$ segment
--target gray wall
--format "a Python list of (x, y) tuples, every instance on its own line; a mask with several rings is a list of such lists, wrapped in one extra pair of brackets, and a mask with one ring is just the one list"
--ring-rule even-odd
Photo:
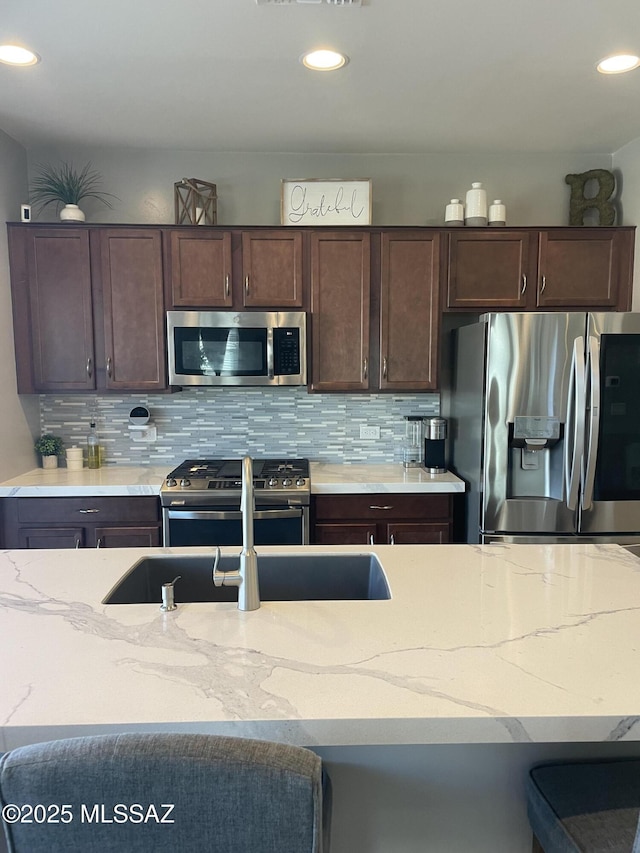
[[(372, 178), (373, 225), (442, 225), (446, 203), (453, 197), (463, 197), (473, 181), (483, 181), (491, 200), (498, 197), (506, 203), (508, 225), (567, 225), (569, 188), (563, 181), (566, 174), (596, 168), (611, 168), (612, 158), (607, 154), (469, 155), (430, 154), (426, 155), (339, 155), (119, 149), (72, 146), (29, 150), (29, 169), (39, 162), (69, 160), (79, 167), (89, 160), (104, 177), (103, 188), (119, 197), (112, 211), (96, 202), (87, 201), (85, 212), (90, 221), (136, 223), (174, 223), (174, 183), (189, 176), (217, 184), (219, 225), (278, 225), (280, 221), (280, 179), (311, 177)], [(56, 219), (54, 207), (45, 210), (42, 219)]]
[[(2, 414), (0, 418), (0, 482), (34, 467), (36, 458), (33, 448), (33, 435), (38, 429), (38, 399), (34, 397), (18, 397), (16, 389), (15, 365), (6, 232), (3, 226), (0, 232), (0, 399), (2, 403)], [(19, 219), (19, 205), (27, 199), (27, 159), (25, 150), (16, 142), (0, 130), (0, 221)]]
[[(640, 138), (624, 147), (614, 154), (613, 165), (621, 195), (625, 224), (640, 224)], [(636, 261), (634, 269), (634, 288), (632, 310), (640, 312), (640, 235), (637, 229), (635, 255)]]
[[(67, 160), (79, 167), (89, 160), (104, 177), (103, 188), (119, 197), (112, 210), (89, 200), (84, 206), (88, 221), (131, 223), (174, 223), (173, 183), (188, 176), (216, 183), (218, 190), (218, 223), (232, 225), (278, 225), (280, 221), (280, 183), (282, 178), (320, 177), (371, 178), (373, 183), (373, 225), (441, 225), (446, 203), (453, 197), (462, 197), (473, 181), (482, 180), (491, 199), (500, 198), (506, 203), (508, 225), (565, 225), (568, 221), (569, 188), (564, 181), (565, 174), (596, 168), (612, 169), (615, 157), (601, 153), (587, 154), (489, 155), (485, 154), (369, 155), (277, 154), (72, 146), (35, 148), (26, 153), (26, 167), (31, 174), (36, 163)], [(232, 412), (235, 397), (225, 396), (223, 406), (214, 392), (203, 391), (162, 399), (146, 398), (150, 410), (158, 409), (159, 442), (151, 447), (134, 444), (124, 429), (127, 410), (139, 402), (136, 396), (120, 398), (98, 397), (78, 407), (79, 397), (40, 397), (40, 428), (59, 432), (68, 440), (81, 440), (85, 434), (90, 406), (96, 407), (109, 461), (119, 462), (169, 458), (173, 444), (183, 451), (210, 447), (210, 436), (234, 436), (239, 446), (250, 448), (270, 435), (271, 424), (264, 422), (256, 439), (248, 426), (240, 427), (241, 404)], [(314, 436), (310, 458), (349, 461), (364, 458), (397, 459), (402, 416), (417, 406), (416, 397), (377, 395), (374, 407), (367, 407), (367, 398), (316, 395), (308, 398), (297, 391), (293, 396), (299, 413), (306, 404), (311, 418), (307, 431)], [(12, 355), (3, 363), (7, 381), (14, 383), (13, 400), (21, 423), (11, 428), (24, 452), (0, 450), (0, 479), (33, 466), (33, 455), (29, 453), (30, 436), (23, 411), (16, 400)], [(17, 220), (24, 191), (25, 154), (18, 145), (0, 147), (0, 173), (18, 183), (4, 198), (5, 219)], [(620, 159), (616, 166), (630, 175), (623, 188), (624, 225), (636, 223), (640, 212), (630, 194), (640, 182), (640, 145)], [(383, 440), (375, 445), (360, 442), (355, 430), (357, 423), (369, 423), (372, 419), (382, 427)], [(306, 445), (293, 420), (289, 430), (278, 438), (293, 450)], [(270, 417), (279, 404), (267, 390), (257, 404)], [(422, 403), (430, 412), (437, 410), (437, 397), (428, 394)], [(38, 219), (56, 222), (56, 210), (50, 206)], [(193, 403), (193, 416), (188, 423), (184, 416), (185, 401)], [(74, 411), (74, 417), (65, 421), (62, 411)], [(0, 283), (6, 300), (7, 279)], [(5, 251), (5, 237), (0, 238), (0, 251)], [(231, 452), (222, 441), (221, 453)]]

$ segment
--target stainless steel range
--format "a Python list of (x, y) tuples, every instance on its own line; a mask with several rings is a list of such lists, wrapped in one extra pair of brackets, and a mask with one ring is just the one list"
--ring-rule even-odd
[[(169, 546), (221, 545), (242, 545), (242, 516), (240, 510), (241, 487), (242, 483), (241, 459), (228, 460), (186, 460), (167, 476), (160, 493), (162, 509), (164, 545)], [(309, 544), (310, 465), (307, 459), (253, 459), (253, 481), (255, 498), (254, 539), (256, 545), (279, 544)]]

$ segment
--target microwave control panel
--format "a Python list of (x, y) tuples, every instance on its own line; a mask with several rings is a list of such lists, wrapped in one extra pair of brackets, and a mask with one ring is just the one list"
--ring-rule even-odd
[(300, 344), (300, 330), (296, 328), (274, 328), (273, 333), (274, 359), (274, 371), (276, 375), (298, 375), (301, 371)]

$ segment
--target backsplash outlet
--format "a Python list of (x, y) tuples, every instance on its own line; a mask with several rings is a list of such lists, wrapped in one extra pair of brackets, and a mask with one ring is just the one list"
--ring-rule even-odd
[[(104, 464), (143, 465), (171, 465), (189, 458), (233, 458), (248, 452), (254, 456), (306, 457), (315, 461), (342, 463), (367, 463), (400, 462), (405, 427), (404, 416), (408, 414), (439, 415), (439, 394), (401, 395), (310, 395), (302, 388), (187, 389), (174, 395), (73, 396), (41, 395), (40, 400), (41, 431), (60, 435), (67, 445), (84, 445), (91, 410), (97, 413), (97, 430), (104, 453)], [(148, 407), (158, 433), (154, 443), (133, 442), (127, 428), (129, 413), (137, 405)], [(360, 425), (380, 427), (379, 440), (363, 442), (360, 437)]]

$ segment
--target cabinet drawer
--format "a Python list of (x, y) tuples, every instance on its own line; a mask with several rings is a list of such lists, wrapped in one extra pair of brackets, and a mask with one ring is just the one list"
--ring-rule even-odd
[(389, 519), (448, 519), (450, 514), (451, 500), (450, 495), (399, 494), (385, 493), (379, 494), (335, 495), (315, 495), (315, 518), (321, 520), (370, 519), (375, 521)]
[(74, 523), (119, 522), (135, 523), (140, 522), (157, 522), (159, 518), (159, 506), (157, 497), (96, 497), (87, 496), (70, 498), (16, 498), (18, 505), (18, 522), (23, 523), (35, 523), (40, 524), (46, 522)]

